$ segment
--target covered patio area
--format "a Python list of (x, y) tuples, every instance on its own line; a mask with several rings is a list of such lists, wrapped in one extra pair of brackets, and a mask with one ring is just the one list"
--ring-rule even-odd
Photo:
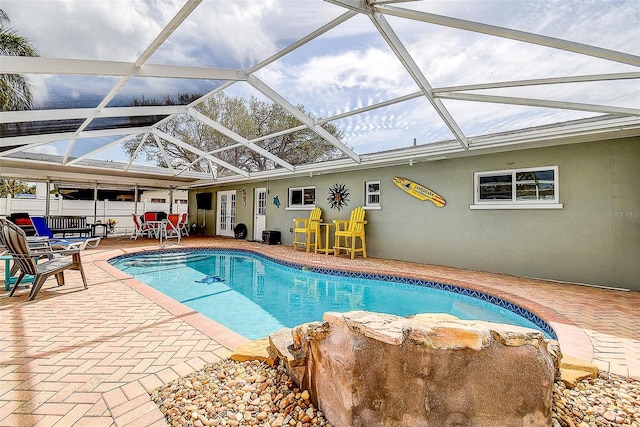
[[(158, 248), (157, 240), (104, 239), (98, 248), (83, 251), (83, 260), (89, 283), (89, 290), (83, 292), (80, 276), (71, 271), (64, 287), (57, 287), (52, 280), (45, 285), (35, 301), (26, 302), (27, 292), (19, 292), (11, 299), (5, 294), (0, 297), (0, 426), (56, 425), (93, 426), (166, 426), (166, 422), (147, 392), (188, 373), (229, 356), (232, 349), (247, 340), (110, 266), (106, 261), (119, 254)], [(182, 240), (182, 247), (238, 247), (297, 263), (366, 272), (379, 272), (430, 279), (478, 289), (512, 301), (534, 312), (553, 326), (558, 335), (562, 353), (593, 361), (601, 370), (640, 379), (640, 293), (534, 280), (517, 277), (375, 258), (353, 260), (298, 251), (284, 245), (267, 245), (225, 238), (191, 237)]]

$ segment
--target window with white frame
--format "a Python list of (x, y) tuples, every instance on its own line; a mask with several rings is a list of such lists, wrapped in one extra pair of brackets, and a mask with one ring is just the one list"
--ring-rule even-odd
[(474, 173), (474, 203), (470, 208), (475, 209), (508, 209), (531, 208), (563, 208), (559, 202), (558, 183), (558, 166), (548, 166), (546, 167), (480, 172)]
[(368, 207), (376, 207), (374, 208), (380, 207), (380, 181), (366, 181), (365, 184), (365, 206)]
[(298, 187), (296, 188), (290, 188), (289, 191), (288, 208), (298, 208), (315, 207), (315, 187)]

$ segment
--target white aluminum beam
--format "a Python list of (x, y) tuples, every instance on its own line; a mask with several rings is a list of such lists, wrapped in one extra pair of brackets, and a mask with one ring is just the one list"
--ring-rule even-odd
[[(58, 170), (55, 166), (59, 167), (60, 163), (46, 163), (25, 159), (1, 159), (0, 176), (23, 178), (35, 180), (48, 180), (85, 183), (89, 182), (97, 182), (101, 184), (108, 184), (132, 186), (136, 184), (144, 187), (167, 188), (173, 186), (182, 188), (189, 187), (192, 182), (207, 178), (201, 174), (193, 177), (176, 179), (165, 174), (150, 170), (138, 170), (127, 173), (124, 177), (116, 174), (123, 171), (97, 166), (78, 165), (71, 167), (66, 167), (62, 170)], [(35, 166), (31, 169), (29, 165)], [(44, 166), (44, 169), (38, 168)]]
[(58, 133), (0, 138), (0, 147), (5, 147), (17, 145), (24, 145), (37, 142), (47, 143), (51, 142), (69, 140), (76, 138), (78, 139), (91, 138), (110, 136), (118, 136), (145, 133), (151, 131), (150, 127), (146, 126), (144, 127), (107, 129), (83, 131), (78, 135), (73, 132)]
[[(374, 153), (362, 155), (362, 164), (354, 166), (350, 159), (340, 159), (317, 164), (298, 165), (294, 174), (281, 169), (256, 173), (252, 175), (252, 179), (271, 179), (280, 177), (308, 175), (311, 171), (314, 174), (332, 173), (342, 170), (350, 170), (402, 164), (408, 165), (411, 160), (426, 161), (468, 156), (480, 155), (486, 153), (581, 142), (615, 138), (621, 130), (627, 136), (640, 135), (640, 118), (623, 117), (580, 121), (576, 123), (562, 124), (522, 130), (518, 133), (508, 132), (501, 134), (488, 135), (469, 139), (470, 149), (465, 151), (456, 140), (395, 150), (391, 152)], [(216, 183), (243, 182), (241, 177), (221, 177)], [(209, 180), (193, 181), (191, 188), (215, 184)]]
[(386, 5), (376, 6), (372, 6), (378, 12), (389, 15), (454, 28), (500, 37), (577, 53), (636, 66), (640, 66), (640, 57), (638, 56), (570, 41), (512, 29), (455, 18)]
[[(246, 72), (247, 75), (250, 75), (256, 71), (270, 64), (321, 35), (332, 29), (356, 15), (356, 12), (348, 11), (330, 22), (297, 41), (257, 64), (249, 68)], [(187, 107), (190, 108), (194, 107), (213, 95), (222, 91), (233, 85), (237, 81), (229, 81), (189, 104)], [(174, 116), (169, 116), (155, 125), (158, 127), (172, 118)], [(296, 130), (289, 130), (288, 133), (294, 132)], [(248, 142), (257, 142), (255, 141)]]
[(488, 95), (450, 92), (452, 93), (442, 93), (437, 95), (438, 98), (467, 101), (529, 106), (538, 107), (571, 110), (594, 112), (606, 114), (617, 114), (633, 116), (640, 116), (640, 109), (635, 108), (615, 107), (602, 105), (581, 103), (538, 99)]
[(284, 130), (270, 134), (259, 137), (249, 140), (249, 142), (253, 143), (265, 140), (271, 138), (275, 137), (289, 134), (295, 132), (300, 131), (307, 128), (307, 126), (305, 125), (301, 125), (296, 127), (295, 127)]
[(321, 35), (334, 28), (356, 15), (358, 14), (353, 11), (348, 11), (323, 26), (297, 41), (257, 64), (248, 69), (246, 73), (251, 74), (279, 59), (309, 42)]
[(168, 38), (196, 8), (200, 4), (202, 0), (188, 0), (185, 4), (145, 50), (134, 64), (138, 68), (147, 61)]
[[(179, 26), (199, 4), (202, 0), (189, 0), (152, 42), (138, 59), (134, 63), (135, 69), (140, 69), (149, 58)], [(106, 107), (109, 103), (120, 91), (131, 78), (131, 76), (123, 76), (102, 100), (97, 107), (98, 111)], [(86, 117), (86, 119), (76, 131), (76, 133), (80, 133), (94, 120), (95, 116)], [(158, 142), (161, 152), (163, 150)], [(172, 169), (170, 163), (168, 168)]]
[(513, 87), (518, 87), (542, 85), (592, 82), (600, 82), (616, 80), (640, 79), (640, 73), (636, 72), (631, 72), (627, 73), (616, 73), (588, 75), (560, 77), (534, 79), (499, 82), (477, 84), (456, 86), (447, 87), (433, 88), (433, 93), (436, 94), (446, 92), (456, 92), (477, 90), (494, 89)]
[(74, 137), (73, 139), (71, 139), (64, 156), (62, 162), (62, 164), (66, 164), (70, 156), (72, 150), (75, 144), (76, 140)]
[(384, 16), (379, 13), (374, 13), (369, 15), (370, 19), (408, 72), (444, 122), (461, 145), (466, 149), (468, 148), (467, 138), (463, 132), (442, 102), (438, 99), (434, 98), (432, 94), (432, 87), (401, 41)]
[(318, 120), (316, 123), (321, 124), (340, 119), (359, 114), (392, 105), (409, 100), (415, 99), (424, 96), (424, 92), (414, 92), (414, 93), (391, 99), (360, 108), (336, 115), (323, 119)]
[(218, 179), (218, 172), (216, 166), (215, 168), (211, 160), (207, 159), (204, 159), (207, 161), (209, 168), (210, 173), (214, 181)]
[(172, 175), (175, 175), (175, 171), (167, 154), (164, 147), (161, 142), (158, 136), (154, 134), (153, 136), (155, 140), (156, 144), (162, 155), (167, 165), (167, 167)]
[(133, 137), (133, 134), (128, 136), (124, 137), (111, 142), (85, 154), (67, 162), (66, 160), (68, 157), (66, 155), (63, 161), (63, 164), (68, 165), (73, 165), (85, 159), (89, 158), (95, 154), (122, 143), (127, 140)]
[(128, 62), (93, 60), (58, 58), (26, 57), (12, 56), (0, 56), (0, 74), (47, 74), (115, 76), (170, 78), (214, 80), (226, 80), (239, 81), (246, 80), (246, 73), (241, 70), (170, 65), (148, 64), (136, 67), (135, 63)]
[(253, 75), (249, 75), (247, 82), (261, 93), (273, 101), (279, 104), (295, 117), (310, 128), (313, 131), (325, 140), (332, 144), (360, 164), (360, 156), (319, 125), (315, 124), (311, 118), (301, 111), (259, 79)]
[(176, 138), (157, 129), (152, 129), (151, 133), (158, 136), (163, 139), (198, 155), (234, 172), (245, 177), (250, 177), (248, 172), (226, 162), (213, 156), (212, 156), (201, 150)]
[(167, 106), (143, 106), (121, 107), (115, 107), (99, 109), (91, 108), (65, 109), (36, 110), (14, 111), (6, 111), (0, 112), (0, 123), (11, 123), (56, 120), (85, 119), (92, 116), (96, 118), (117, 117), (132, 117), (152, 115), (165, 115), (185, 113), (187, 107), (180, 105), (171, 105)]
[[(226, 151), (231, 149), (238, 148), (243, 146), (243, 144), (238, 143), (228, 146), (209, 151), (206, 153), (212, 155), (216, 153)], [(181, 169), (177, 174), (176, 172), (176, 176), (182, 174), (183, 172), (188, 171), (190, 167), (196, 163), (206, 159), (199, 157), (193, 161), (189, 164)], [(213, 167), (210, 165), (210, 169), (213, 170)], [(207, 160), (208, 163), (210, 164), (211, 162)]]
[(269, 159), (287, 169), (292, 171), (295, 169), (294, 166), (266, 150), (231, 130), (194, 109), (192, 108), (188, 110), (188, 114), (195, 119), (200, 121), (224, 135)]
[[(29, 149), (38, 147), (39, 146), (45, 145), (50, 142), (47, 141), (43, 142), (36, 142), (24, 145), (22, 145), (15, 147), (11, 149), (0, 151), (0, 157), (5, 157), (17, 152), (21, 152)], [(1, 144), (0, 144), (1, 147), (3, 145)]]
[(145, 133), (141, 139), (140, 143), (139, 143), (131, 157), (125, 169), (127, 171), (130, 169), (133, 163), (146, 142), (147, 138), (151, 135), (149, 133)]

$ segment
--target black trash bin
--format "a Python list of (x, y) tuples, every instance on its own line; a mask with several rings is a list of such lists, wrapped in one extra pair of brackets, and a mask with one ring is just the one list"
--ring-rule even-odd
[(235, 239), (245, 239), (247, 235), (247, 228), (245, 224), (241, 223), (238, 223), (234, 228)]

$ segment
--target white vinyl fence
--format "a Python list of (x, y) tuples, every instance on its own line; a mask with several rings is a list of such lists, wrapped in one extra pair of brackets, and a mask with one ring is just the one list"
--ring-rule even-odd
[[(132, 214), (141, 215), (146, 212), (186, 213), (189, 205), (182, 203), (174, 203), (170, 210), (170, 203), (133, 202), (129, 201), (113, 201), (105, 200), (96, 202), (83, 200), (66, 200), (52, 196), (49, 203), (49, 215), (63, 215), (86, 216), (88, 223), (105, 223), (110, 219), (116, 219), (116, 225), (113, 233), (117, 235), (133, 234), (135, 228), (132, 219)], [(13, 213), (24, 212), (36, 216), (42, 216), (46, 214), (46, 199), (42, 198), (25, 199), (8, 197), (0, 199), (0, 217), (6, 217)]]

